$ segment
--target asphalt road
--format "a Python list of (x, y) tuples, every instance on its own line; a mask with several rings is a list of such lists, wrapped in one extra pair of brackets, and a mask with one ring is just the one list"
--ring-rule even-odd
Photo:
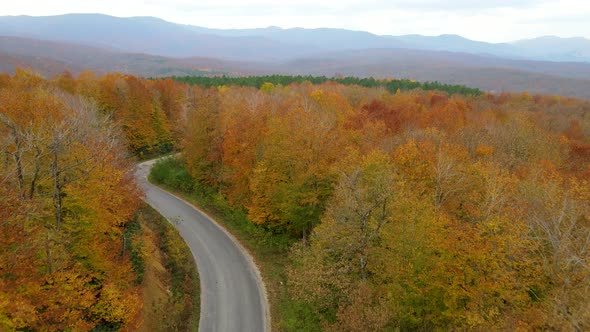
[(146, 178), (154, 161), (148, 161), (138, 165), (136, 172), (136, 177), (145, 194), (144, 200), (173, 224), (174, 224), (189, 247), (196, 261), (200, 280), (201, 298), (199, 330), (204, 332), (213, 331), (259, 332), (270, 331), (269, 311), (264, 286), (261, 280), (259, 272), (250, 255), (241, 247), (239, 243), (213, 220), (194, 206), (164, 190), (149, 183)]

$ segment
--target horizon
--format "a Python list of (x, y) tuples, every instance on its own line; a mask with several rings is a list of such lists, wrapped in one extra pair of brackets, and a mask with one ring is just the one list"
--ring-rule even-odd
[(68, 13), (52, 15), (30, 15), (26, 14), (14, 15), (0, 15), (0, 17), (51, 17), (71, 15), (101, 15), (111, 17), (124, 19), (139, 18), (147, 18), (160, 20), (169, 23), (208, 29), (213, 30), (235, 30), (272, 29), (289, 30), (294, 29), (317, 30), (323, 29), (344, 30), (358, 32), (366, 32), (380, 37), (387, 36), (412, 36), (410, 35), (429, 37), (456, 36), (474, 41), (494, 44), (511, 43), (526, 40), (546, 38), (577, 39), (580, 38), (590, 41), (590, 37), (585, 37), (581, 35), (577, 35), (566, 37), (553, 34), (554, 35), (540, 35), (527, 38), (498, 42), (479, 40), (466, 37), (464, 35), (451, 33), (433, 34), (410, 33), (401, 35), (385, 34), (379, 34), (364, 30), (341, 28), (325, 26), (315, 27), (310, 28), (301, 26), (287, 27), (275, 25), (238, 28), (221, 28), (199, 25), (187, 24), (175, 22), (156, 16), (122, 16), (112, 15), (96, 12), (90, 12), (86, 13)]
[(546, 1), (521, 0), (517, 1), (496, 0), (485, 3), (473, 3), (463, 0), (454, 3), (432, 0), (409, 1), (405, 0), (372, 0), (369, 5), (357, 0), (347, 0), (343, 2), (327, 1), (319, 5), (310, 0), (284, 2), (278, 5), (268, 0), (249, 1), (247, 5), (234, 0), (226, 0), (194, 4), (186, 0), (173, 0), (170, 4), (161, 0), (133, 0), (123, 4), (113, 0), (76, 2), (61, 0), (49, 3), (26, 0), (5, 5), (0, 10), (0, 16), (54, 16), (72, 14), (100, 14), (122, 18), (137, 17), (153, 17), (177, 24), (197, 26), (212, 29), (263, 29), (268, 27), (316, 29), (324, 28), (363, 31), (382, 36), (421, 35), (426, 36), (457, 35), (471, 40), (492, 43), (505, 43), (548, 36), (563, 38), (580, 38), (590, 39), (590, 4), (580, 0), (566, 0), (556, 6), (554, 2)]

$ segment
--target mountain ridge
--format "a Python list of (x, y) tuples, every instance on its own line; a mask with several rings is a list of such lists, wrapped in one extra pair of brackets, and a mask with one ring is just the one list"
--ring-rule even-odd
[(53, 16), (0, 16), (0, 35), (5, 35), (55, 41), (64, 41), (108, 48), (127, 53), (143, 53), (180, 58), (194, 56), (214, 57), (229, 60), (254, 61), (258, 60), (279, 62), (324, 51), (376, 48), (440, 50), (497, 56), (507, 58), (538, 60), (590, 62), (590, 40), (582, 37), (565, 38), (546, 36), (507, 43), (493, 43), (471, 40), (458, 35), (442, 34), (437, 36), (409, 35), (379, 35), (364, 31), (330, 28), (318, 28), (314, 29), (269, 27), (250, 29), (213, 29), (199, 26), (174, 23), (153, 16), (118, 17), (101, 14), (65, 14)]
[(237, 61), (203, 57), (174, 58), (140, 53), (123, 53), (71, 43), (45, 41), (26, 38), (0, 36), (0, 71), (14, 72), (15, 67), (30, 68), (48, 77), (55, 76), (67, 69), (75, 75), (86, 69), (94, 70), (98, 74), (113, 72), (151, 77), (207, 75), (229, 75), (233, 76), (281, 74), (301, 75), (324, 75), (330, 77), (338, 74), (349, 76), (385, 78), (389, 77), (413, 79), (471, 86), (487, 91), (526, 91), (544, 94), (559, 94), (590, 99), (590, 63), (579, 63), (515, 60), (456, 52), (397, 49), (371, 49), (325, 52), (278, 62), (269, 63), (262, 61)]
[[(583, 38), (563, 39), (570, 46), (567, 51), (556, 54), (546, 52), (561, 49), (553, 44), (563, 41), (558, 37), (545, 36), (537, 39), (516, 41), (516, 45), (508, 43), (493, 44), (469, 40), (458, 35), (448, 34), (432, 37), (418, 35), (394, 36), (380, 36), (366, 32), (341, 29), (268, 28), (223, 30), (181, 25), (152, 17), (119, 18), (101, 14), (71, 14), (60, 16), (34, 17), (0, 17), (0, 70), (11, 72), (17, 66), (31, 68), (51, 77), (67, 69), (76, 74), (85, 69), (95, 70), (98, 74), (116, 71), (140, 76), (235, 75), (300, 74), (366, 76), (406, 78), (472, 86), (488, 91), (528, 91), (532, 93), (555, 94), (590, 98), (590, 62), (573, 61), (590, 55), (590, 41)], [(531, 60), (519, 53), (516, 49), (528, 49), (536, 58)], [(558, 57), (563, 61), (549, 61)]]

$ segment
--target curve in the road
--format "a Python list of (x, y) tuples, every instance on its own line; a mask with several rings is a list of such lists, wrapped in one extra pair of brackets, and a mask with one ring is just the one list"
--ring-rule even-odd
[(136, 175), (138, 182), (145, 193), (144, 200), (175, 226), (189, 247), (196, 261), (200, 280), (201, 300), (199, 331), (205, 332), (212, 331), (250, 331), (255, 332), (270, 331), (270, 313), (264, 285), (259, 271), (252, 258), (236, 239), (210, 217), (188, 202), (148, 182), (147, 176), (155, 160), (138, 164)]

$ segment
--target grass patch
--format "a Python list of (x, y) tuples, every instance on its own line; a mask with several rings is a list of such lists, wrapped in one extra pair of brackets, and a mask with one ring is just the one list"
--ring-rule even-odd
[[(137, 217), (144, 231), (152, 234), (153, 247), (159, 249), (160, 262), (165, 269), (165, 273), (153, 272), (157, 280), (151, 280), (152, 283), (161, 283), (166, 290), (164, 299), (151, 308), (151, 312), (154, 316), (157, 326), (148, 326), (146, 330), (169, 331), (197, 331), (200, 317), (200, 297), (199, 280), (196, 265), (192, 253), (175, 228), (155, 210), (143, 202)], [(144, 241), (151, 241), (147, 237), (143, 237)], [(147, 287), (154, 287), (154, 285), (143, 285)]]
[(173, 155), (175, 154), (174, 147), (171, 143), (167, 143), (158, 146), (151, 149), (141, 149), (133, 153), (134, 158), (139, 162), (147, 161), (153, 159)]
[(174, 157), (159, 160), (153, 167), (149, 176), (150, 181), (180, 196), (199, 207), (219, 222), (245, 246), (254, 257), (263, 277), (268, 295), (272, 319), (272, 331), (318, 331), (322, 329), (319, 320), (311, 319), (306, 306), (290, 297), (287, 288), (287, 282), (286, 269), (290, 261), (288, 257), (290, 246), (298, 240), (286, 234), (277, 234), (256, 225), (248, 220), (246, 212), (243, 208), (236, 208), (231, 206), (220, 193), (193, 180), (187, 172), (182, 160)]
[(145, 270), (145, 263), (141, 253), (142, 253), (142, 242), (140, 237), (141, 231), (141, 226), (138, 219), (138, 214), (136, 214), (132, 221), (128, 222), (125, 226), (125, 231), (123, 235), (124, 239), (124, 250), (127, 250), (129, 252), (133, 270), (135, 274), (136, 278), (135, 282), (138, 285), (142, 283), (144, 278)]

